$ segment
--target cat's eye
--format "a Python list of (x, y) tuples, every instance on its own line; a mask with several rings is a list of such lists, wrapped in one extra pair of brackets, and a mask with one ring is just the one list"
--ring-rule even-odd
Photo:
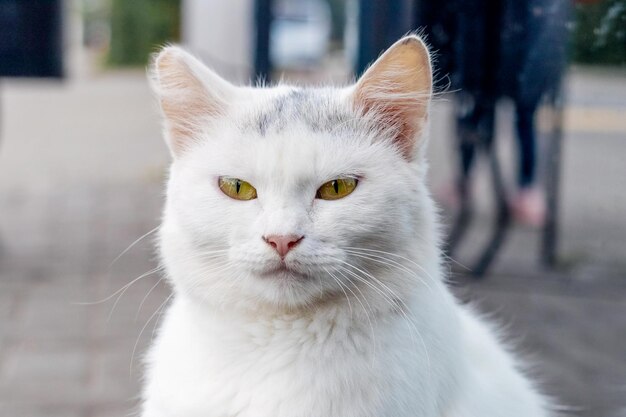
[(251, 184), (247, 182), (237, 178), (227, 177), (219, 177), (218, 182), (219, 187), (224, 194), (234, 199), (239, 200), (251, 200), (257, 198), (257, 193), (255, 188)]
[(334, 200), (339, 199), (345, 197), (353, 192), (357, 185), (359, 181), (355, 178), (349, 177), (339, 178), (329, 181), (325, 183), (317, 190), (316, 197), (317, 198), (325, 200)]

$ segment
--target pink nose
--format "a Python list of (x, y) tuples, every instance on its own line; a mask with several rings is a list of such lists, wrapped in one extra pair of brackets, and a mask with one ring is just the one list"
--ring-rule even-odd
[(284, 258), (288, 252), (298, 244), (302, 240), (304, 236), (290, 235), (269, 235), (262, 238), (277, 251), (281, 258)]

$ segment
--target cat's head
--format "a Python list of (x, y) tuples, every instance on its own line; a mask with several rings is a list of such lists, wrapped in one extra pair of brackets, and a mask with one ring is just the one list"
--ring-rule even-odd
[(162, 257), (177, 290), (208, 303), (289, 307), (309, 305), (351, 295), (371, 298), (366, 302), (389, 304), (390, 300), (428, 276), (428, 266), (438, 264), (432, 204), (423, 184), (425, 136), (432, 85), (432, 73), (427, 49), (419, 38), (411, 35), (397, 42), (371, 66), (355, 85), (345, 88), (299, 88), (288, 86), (265, 88), (236, 87), (226, 82), (190, 55), (177, 47), (167, 47), (154, 59), (154, 86), (163, 111), (165, 136), (173, 157), (160, 242)]

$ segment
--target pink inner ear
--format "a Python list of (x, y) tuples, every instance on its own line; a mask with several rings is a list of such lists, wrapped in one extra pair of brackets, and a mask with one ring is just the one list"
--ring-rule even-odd
[(197, 133), (208, 120), (222, 114), (224, 110), (224, 105), (207, 91), (206, 87), (193, 72), (186, 61), (177, 51), (166, 50), (158, 56), (156, 63), (161, 96), (160, 101), (165, 118), (172, 150), (176, 153), (181, 151), (187, 144), (190, 137)]
[(174, 142), (179, 141), (194, 133), (203, 117), (212, 116), (219, 114), (219, 109), (215, 104), (210, 102), (203, 86), (200, 81), (195, 78), (187, 71), (178, 68), (173, 71), (168, 72), (164, 77), (164, 81), (172, 88), (176, 90), (170, 95), (164, 95), (161, 99), (162, 110), (167, 118), (171, 137)]
[(396, 144), (407, 159), (411, 158), (419, 135), (426, 120), (427, 114), (426, 109), (428, 104), (420, 105), (413, 103), (407, 103), (400, 100), (395, 101), (391, 99), (383, 103), (376, 101), (363, 100), (362, 111), (366, 114), (373, 115), (378, 122), (394, 129)]
[(357, 83), (354, 99), (355, 106), (366, 115), (371, 116), (384, 128), (393, 129), (396, 143), (407, 159), (411, 159), (421, 132), (426, 123), (432, 87), (432, 78), (428, 52), (424, 44), (416, 36), (409, 36), (397, 42), (374, 63)]

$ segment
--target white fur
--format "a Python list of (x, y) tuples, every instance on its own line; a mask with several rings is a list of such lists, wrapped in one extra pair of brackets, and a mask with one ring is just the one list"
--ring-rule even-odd
[[(548, 403), (522, 374), (512, 356), (502, 347), (490, 327), (464, 306), (459, 305), (443, 283), (434, 206), (425, 187), (423, 146), (417, 147), (415, 159), (407, 160), (381, 128), (377, 130), (353, 109), (350, 100), (353, 90), (321, 90), (315, 93), (327, 98), (328, 107), (319, 111), (333, 111), (333, 107), (354, 113), (353, 120), (332, 129), (314, 130), (295, 114), (281, 121), (281, 127), (265, 132), (241, 128), (294, 88), (282, 87), (271, 89), (238, 89), (223, 116), (211, 121), (210, 127), (198, 130), (189, 148), (175, 156), (171, 170), (160, 238), (161, 253), (175, 296), (148, 356), (143, 417), (545, 417)], [(279, 257), (261, 236), (293, 233), (306, 236), (284, 260), (297, 273), (264, 274), (281, 263)], [(354, 175), (361, 179), (353, 194), (333, 202), (315, 199), (315, 191), (322, 183), (342, 175)], [(222, 194), (216, 183), (220, 174), (243, 179), (257, 187), (258, 199), (238, 202)]]

